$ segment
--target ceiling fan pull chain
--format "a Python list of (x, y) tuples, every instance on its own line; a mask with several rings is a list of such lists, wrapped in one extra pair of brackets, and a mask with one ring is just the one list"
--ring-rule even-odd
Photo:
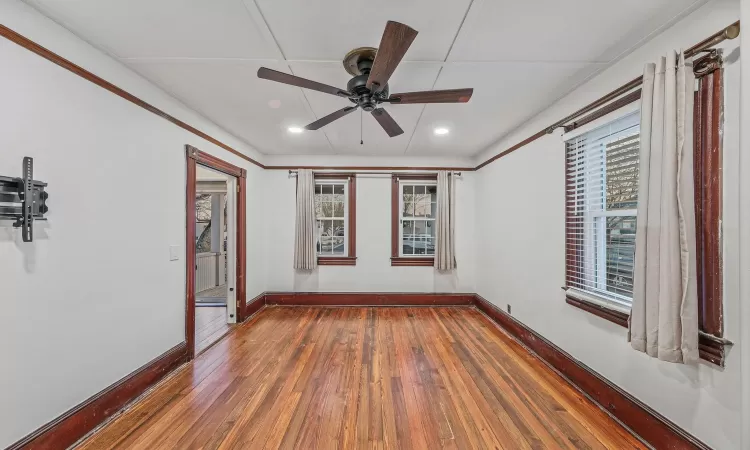
[(361, 140), (360, 145), (363, 145), (363, 113), (361, 109), (360, 112), (360, 128)]

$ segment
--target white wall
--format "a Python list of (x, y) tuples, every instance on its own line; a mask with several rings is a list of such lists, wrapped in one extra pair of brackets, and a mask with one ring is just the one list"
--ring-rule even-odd
[(357, 225), (357, 266), (321, 266), (311, 272), (293, 270), (293, 259), (295, 220), (296, 178), (290, 177), (287, 171), (267, 170), (264, 174), (264, 184), (266, 220), (264, 229), (266, 286), (269, 291), (334, 292), (475, 292), (474, 247), (474, 173), (465, 172), (457, 181), (457, 222), (456, 226), (457, 242), (456, 247), (458, 268), (453, 275), (436, 272), (433, 267), (391, 267), (391, 175), (357, 175), (356, 221)]
[[(510, 303), (515, 317), (587, 365), (713, 447), (719, 449), (740, 449), (740, 352), (737, 344), (729, 353), (725, 370), (706, 364), (683, 366), (661, 362), (629, 348), (625, 329), (566, 304), (561, 288), (564, 284), (564, 143), (557, 133), (542, 138), (479, 170), (476, 181), (477, 231), (481, 245), (477, 254), (477, 292), (503, 309)], [(639, 75), (645, 62), (652, 61), (673, 48), (688, 47), (737, 20), (739, 16), (739, 0), (714, 0), (698, 10), (528, 122), (482, 156), (481, 161), (507, 148)], [(725, 198), (724, 225), (725, 279), (725, 317), (727, 338), (738, 341), (739, 325), (738, 217), (739, 153), (739, 44), (737, 40), (725, 42), (726, 78), (724, 154)]]
[[(0, 380), (0, 449), (16, 441), (184, 340), (185, 252), (185, 144), (190, 144), (248, 170), (248, 297), (253, 297), (264, 290), (259, 238), (261, 222), (260, 169), (32, 53), (0, 37), (0, 175), (20, 176), (22, 156), (34, 157), (36, 178), (49, 183), (49, 222), (36, 224), (34, 243), (21, 243), (19, 231), (0, 221), (0, 341), (4, 352)], [(16, 0), (0, 1), (0, 21), (5, 25), (256, 159), (259, 154), (198, 115), (132, 72)], [(169, 245), (180, 245), (181, 260), (169, 262)]]
[[(742, 384), (741, 390), (742, 404), (742, 443), (741, 448), (750, 450), (750, 304), (747, 300), (750, 296), (750, 177), (745, 176), (740, 178), (740, 189), (739, 202), (740, 208), (739, 231), (739, 248), (740, 254), (739, 269), (741, 274), (739, 299), (746, 299), (740, 302), (740, 341)], [(746, 126), (750, 121), (750, 59), (746, 58), (741, 61), (741, 125), (741, 137), (739, 171), (744, 174), (750, 173), (750, 127)], [(741, 22), (750, 23), (750, 0), (741, 0)], [(741, 45), (746, 48), (750, 48), (750, 33), (741, 33)]]

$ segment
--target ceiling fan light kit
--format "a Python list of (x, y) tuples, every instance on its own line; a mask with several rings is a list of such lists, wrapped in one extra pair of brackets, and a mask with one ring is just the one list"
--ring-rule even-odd
[(387, 103), (392, 105), (407, 104), (451, 103), (467, 103), (473, 94), (472, 88), (389, 94), (388, 81), (417, 35), (417, 31), (401, 23), (388, 20), (378, 49), (370, 47), (361, 47), (348, 52), (343, 61), (344, 69), (353, 76), (347, 84), (346, 90), (263, 67), (258, 70), (258, 77), (264, 79), (309, 89), (349, 99), (353, 104), (321, 118), (305, 127), (306, 130), (317, 130), (330, 123), (359, 109), (370, 113), (391, 138), (400, 135), (404, 132), (389, 113), (380, 104)]

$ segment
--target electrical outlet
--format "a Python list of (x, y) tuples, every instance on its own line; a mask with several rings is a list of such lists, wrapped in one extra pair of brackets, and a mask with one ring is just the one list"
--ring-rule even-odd
[(507, 313), (510, 314), (511, 314), (511, 305), (509, 304), (507, 304)]

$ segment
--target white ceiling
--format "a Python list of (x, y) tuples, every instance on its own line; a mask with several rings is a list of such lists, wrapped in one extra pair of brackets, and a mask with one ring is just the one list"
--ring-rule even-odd
[[(325, 154), (411, 156), (473, 156), (643, 41), (647, 36), (695, 9), (706, 0), (375, 0), (26, 0), (50, 18), (112, 55), (236, 136), (267, 154)], [(352, 113), (318, 131), (290, 135), (286, 130), (290, 125), (302, 126), (349, 104), (345, 99), (256, 78), (257, 69), (263, 66), (344, 88), (349, 77), (341, 65), (342, 57), (352, 48), (378, 45), (386, 20), (397, 20), (420, 32), (390, 82), (391, 92), (474, 87), (474, 95), (468, 104), (432, 105), (389, 105), (385, 106), (406, 133), (390, 139), (373, 118)], [(450, 127), (450, 135), (437, 137), (432, 133), (436, 126)], [(360, 146), (360, 123), (365, 143)]]

